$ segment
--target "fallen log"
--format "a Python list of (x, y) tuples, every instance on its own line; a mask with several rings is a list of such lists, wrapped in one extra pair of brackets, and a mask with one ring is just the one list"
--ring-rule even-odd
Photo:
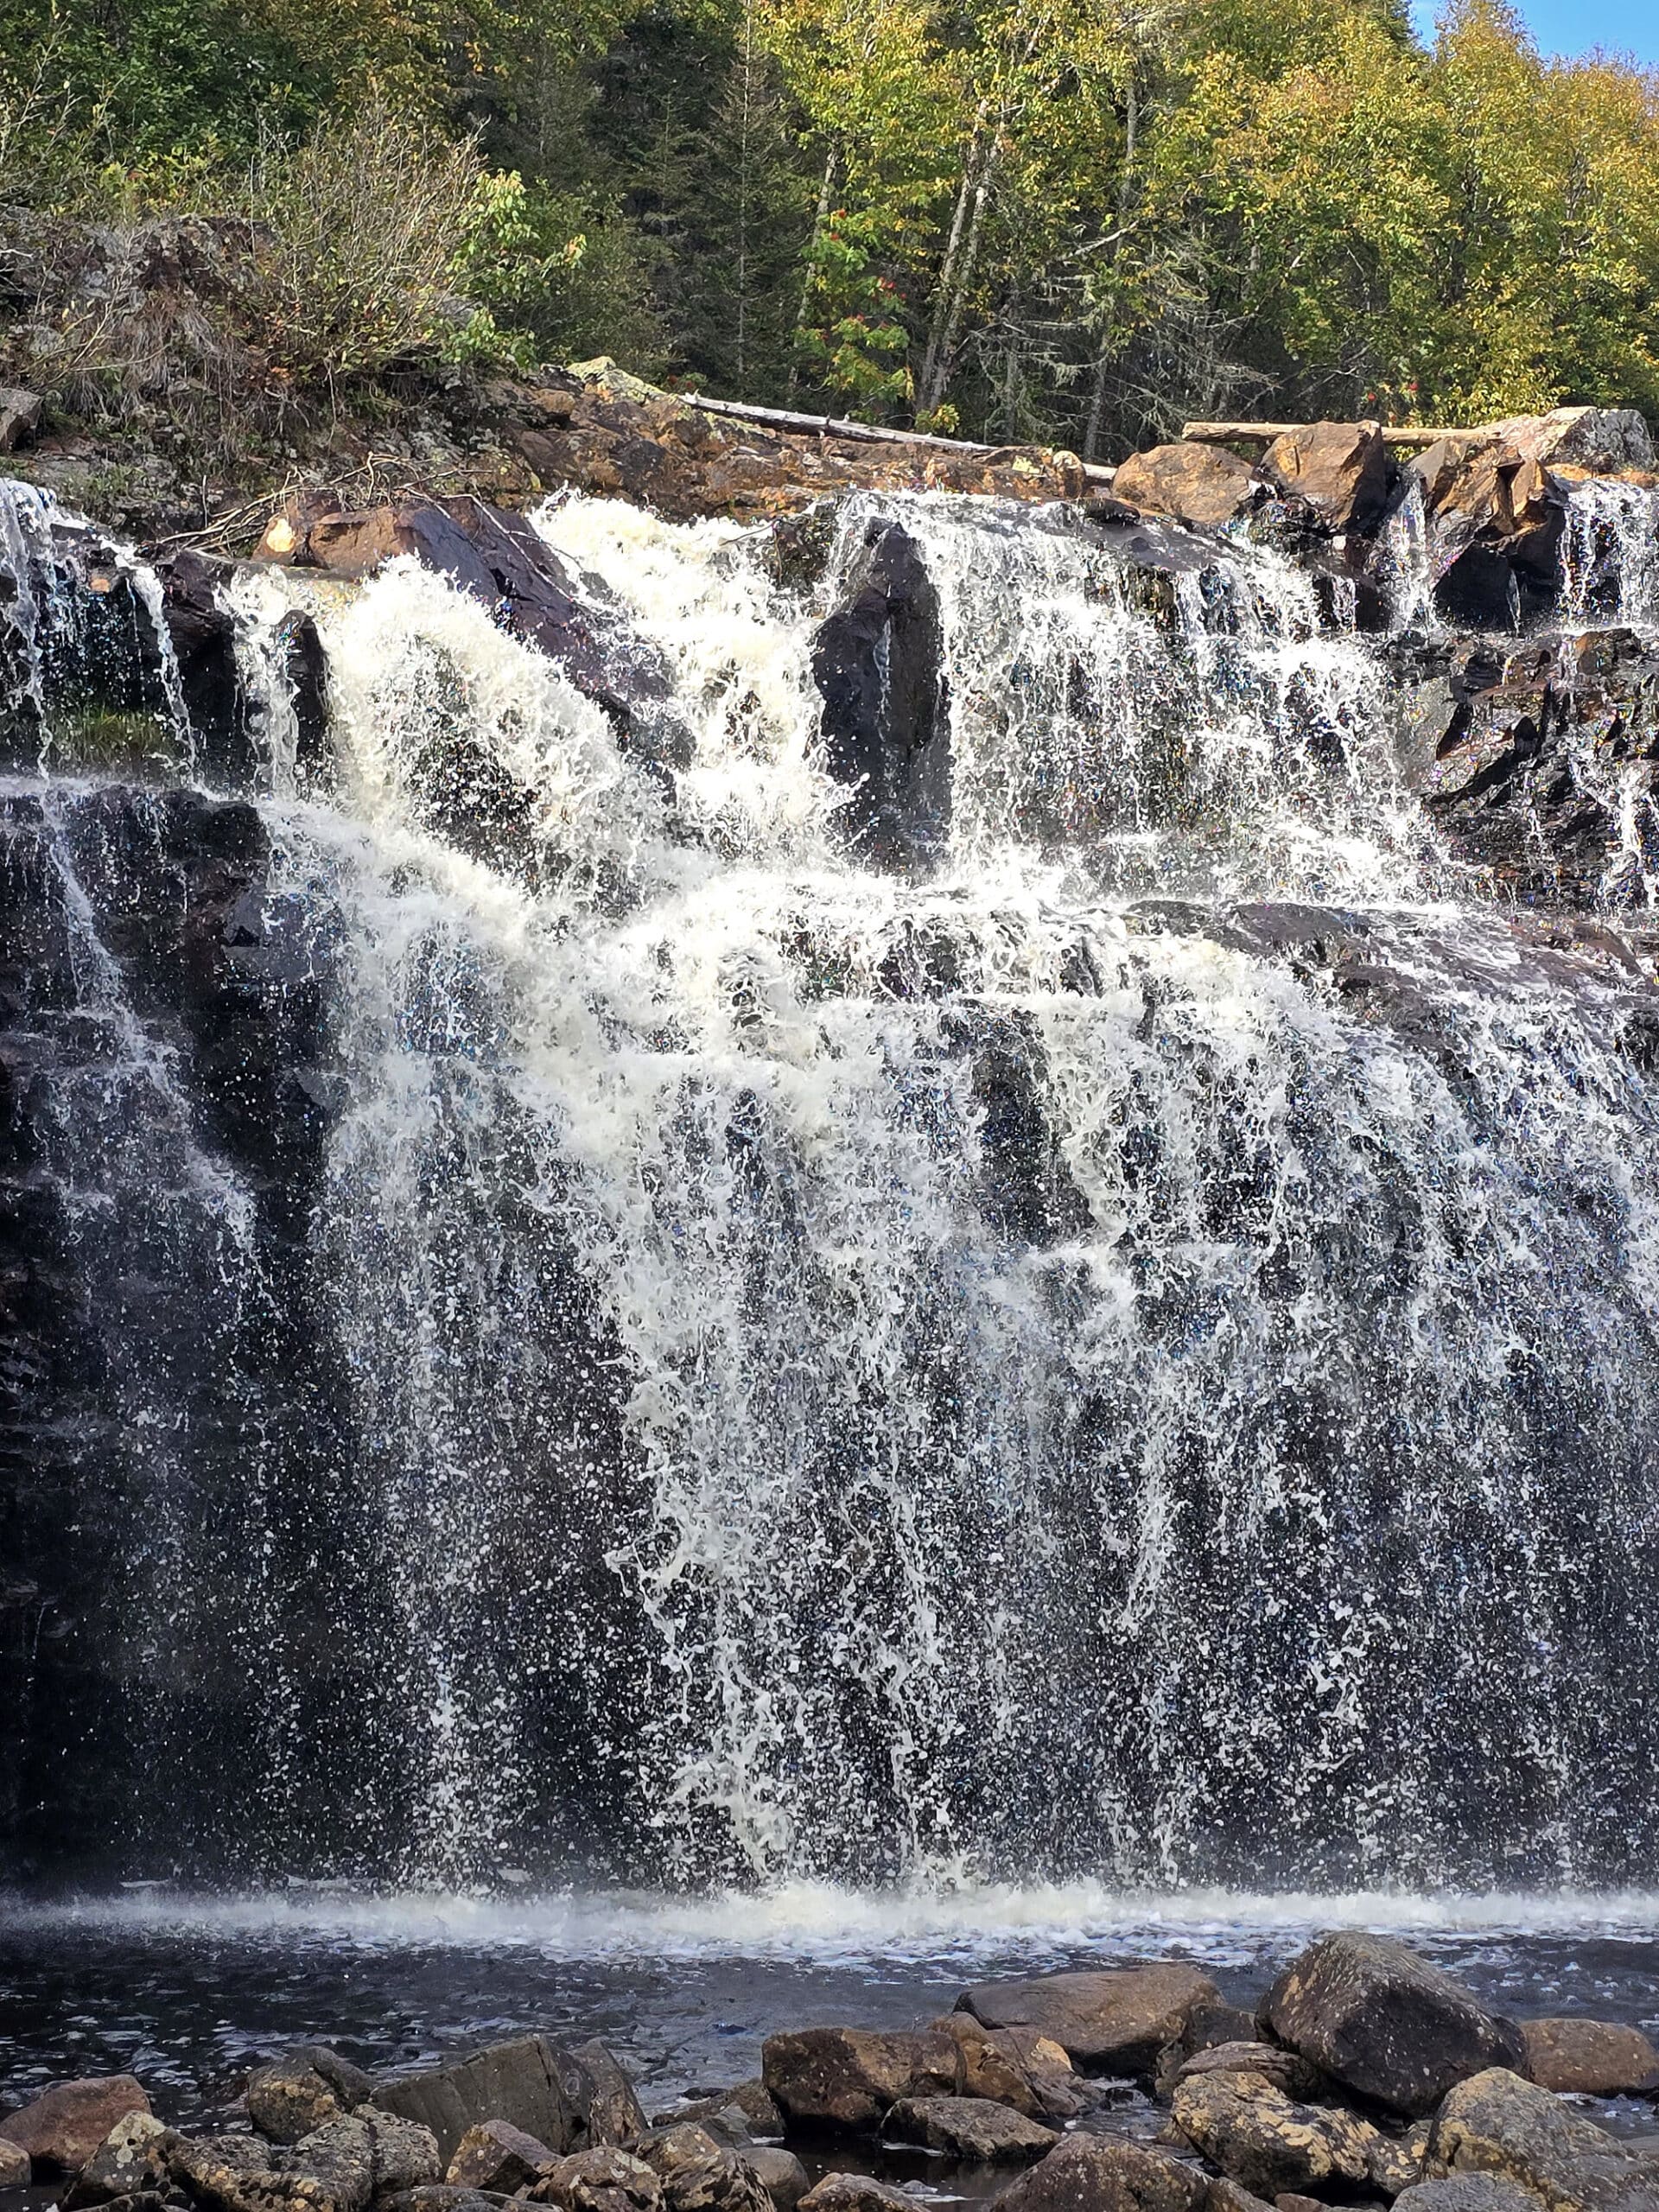
[[(1271, 442), (1281, 436), (1306, 430), (1310, 425), (1300, 423), (1243, 422), (1192, 422), (1183, 426), (1183, 441), (1230, 444), (1235, 442)], [(1427, 448), (1443, 441), (1478, 443), (1491, 441), (1497, 435), (1492, 429), (1479, 428), (1446, 429), (1379, 424), (1384, 441), (1402, 447)]]
[[(790, 433), (855, 442), (889, 443), (958, 453), (988, 454), (998, 452), (1044, 450), (1034, 448), (999, 447), (982, 442), (800, 412), (716, 399), (690, 392), (677, 395), (689, 406), (705, 412)], [(1096, 464), (1081, 463), (1086, 480), (1109, 485), (1116, 471)]]

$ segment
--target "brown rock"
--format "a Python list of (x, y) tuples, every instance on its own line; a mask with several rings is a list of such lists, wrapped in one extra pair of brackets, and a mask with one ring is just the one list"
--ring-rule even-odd
[(726, 2118), (729, 2126), (741, 2120), (743, 2131), (752, 2136), (777, 2138), (785, 2133), (785, 2117), (761, 2080), (757, 2078), (690, 2100), (665, 2118), (664, 2124), (696, 2120), (705, 2124), (715, 2119)]
[(1570, 466), (1597, 473), (1653, 470), (1656, 461), (1652, 438), (1644, 418), (1635, 410), (1581, 405), (1555, 409), (1541, 416), (1510, 418), (1488, 426), (1491, 435), (1501, 439), (1522, 458), (1547, 466)]
[(1521, 2022), (1526, 2071), (1533, 2082), (1551, 2091), (1601, 2096), (1651, 2094), (1659, 2089), (1659, 2050), (1636, 2027), (1574, 2018), (1544, 2018)]
[(1171, 2105), (1173, 2122), (1191, 2144), (1243, 2187), (1268, 2197), (1313, 2186), (1349, 2192), (1369, 2179), (1381, 2139), (1378, 2130), (1351, 2113), (1296, 2103), (1260, 2074), (1211, 2073), (1179, 2083)]
[(1132, 455), (1118, 468), (1111, 486), (1114, 499), (1141, 514), (1168, 516), (1197, 527), (1217, 527), (1238, 517), (1248, 502), (1255, 478), (1251, 467), (1224, 447), (1184, 440)]
[(28, 2153), (19, 2145), (0, 2138), (0, 2190), (21, 2188), (28, 2185), (31, 2178), (31, 2163)]
[(1065, 2049), (1033, 2029), (988, 2029), (969, 2012), (950, 2012), (929, 2024), (934, 2031), (951, 2036), (963, 2052), (962, 2094), (969, 2097), (992, 2100), (1033, 2118), (1066, 2120), (1091, 2107), (1096, 2098), (1087, 2082), (1073, 2071)]
[(253, 2200), (244, 2193), (253, 2180), (270, 2177), (273, 2153), (267, 2144), (252, 2137), (229, 2134), (190, 2139), (170, 2129), (157, 2141), (156, 2152), (170, 2180), (197, 2203), (211, 2208), (211, 2212), (248, 2212)]
[(462, 2136), (443, 2177), (449, 2185), (511, 2196), (541, 2178), (559, 2159), (559, 2155), (533, 2136), (504, 2120), (490, 2120), (474, 2126)]
[(276, 2143), (293, 2143), (342, 2113), (347, 2107), (318, 2071), (304, 2060), (287, 2059), (257, 2069), (249, 2079), (244, 2099), (251, 2120), (262, 2135)]
[(1258, 2017), (1273, 2037), (1304, 2056), (1345, 2088), (1410, 2116), (1427, 2113), (1453, 2083), (1497, 2063), (1520, 2063), (1522, 2055), (1520, 2033), (1514, 2023), (1489, 2013), (1454, 1980), (1395, 1941), (1366, 1934), (1344, 1932), (1325, 1936), (1294, 1961), (1264, 1998)]
[(468, 2128), (487, 2120), (505, 2120), (559, 2153), (586, 2147), (582, 2101), (590, 2091), (589, 2077), (570, 2052), (542, 2037), (524, 2037), (486, 2048), (456, 2063), (413, 2072), (377, 2085), (376, 2105), (432, 2129), (444, 2162), (452, 2158)]
[(662, 2183), (653, 2170), (641, 2159), (613, 2146), (601, 2146), (582, 2152), (559, 2161), (531, 2190), (531, 2200), (559, 2208), (559, 2212), (662, 2212), (664, 2196)]
[(646, 2121), (632, 2084), (627, 2074), (605, 2044), (594, 2037), (573, 2047), (572, 2054), (586, 2077), (586, 2083), (577, 2085), (576, 2103), (589, 2146), (623, 2145), (645, 2132)]
[(1552, 2093), (1504, 2069), (1492, 2068), (1458, 2083), (1449, 2091), (1434, 2121), (1429, 2158), (1452, 2176), (1491, 2175), (1531, 2194), (1552, 2212), (1655, 2212), (1659, 2190), (1644, 2162), (1628, 2154), (1611, 2136), (1574, 2113)]
[(799, 2202), (798, 2212), (916, 2212), (917, 2200), (900, 2189), (861, 2174), (839, 2171), (825, 2175)]
[(59, 2084), (0, 2120), (0, 2135), (28, 2153), (35, 2170), (46, 2174), (78, 2172), (92, 2157), (119, 2120), (133, 2112), (149, 2112), (149, 2097), (134, 2076), (122, 2075), (90, 2078)]
[(753, 2168), (739, 2152), (718, 2142), (707, 2130), (693, 2123), (684, 2123), (646, 2135), (637, 2146), (639, 2156), (658, 2174), (670, 2212), (770, 2212), (770, 2202)]
[(995, 2200), (997, 2212), (1211, 2212), (1210, 2183), (1200, 2169), (1155, 2147), (1132, 2140), (1072, 2133)]
[(1176, 2075), (1177, 2082), (1205, 2074), (1251, 2072), (1266, 2078), (1287, 2096), (1304, 2101), (1318, 2098), (1332, 2086), (1320, 2070), (1294, 2051), (1258, 2042), (1231, 2042), (1204, 2049), (1182, 2063)]
[(1151, 2080), (1162, 2050), (1179, 2037), (1193, 2005), (1218, 2001), (1219, 1993), (1209, 1979), (1188, 1966), (1156, 1964), (1112, 1970), (1074, 1973), (980, 1985), (964, 1993), (957, 2005), (989, 2027), (1033, 2029), (1065, 2050), (1074, 2066)]
[(902, 2097), (952, 2095), (958, 2092), (963, 2069), (959, 2048), (950, 2037), (931, 2031), (882, 2032), (845, 2028), (821, 2028), (773, 2036), (763, 2046), (763, 2077), (766, 2088), (792, 2126), (804, 2125), (853, 2133), (874, 2133), (887, 2110)]
[(902, 2099), (888, 2112), (882, 2127), (886, 2139), (921, 2145), (957, 2158), (997, 2163), (1022, 2161), (1047, 2154), (1059, 2139), (1058, 2133), (1002, 2104), (984, 2098), (944, 2096)]
[(1366, 527), (1380, 517), (1387, 501), (1392, 471), (1381, 428), (1374, 423), (1344, 423), (1321, 422), (1287, 432), (1274, 441), (1265, 456), (1262, 473), (1309, 505), (1328, 528), (1338, 531)]

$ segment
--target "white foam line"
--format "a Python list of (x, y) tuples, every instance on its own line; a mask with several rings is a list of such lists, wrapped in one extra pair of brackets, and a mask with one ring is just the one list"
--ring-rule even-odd
[(213, 1897), (156, 1887), (53, 1903), (10, 1899), (0, 1910), (0, 1925), (16, 1931), (189, 1936), (204, 1939), (484, 1950), (520, 1948), (561, 1957), (776, 1956), (810, 1961), (1013, 1952), (1033, 1956), (1096, 1948), (1118, 1952), (1251, 1953), (1320, 1928), (1355, 1927), (1450, 1939), (1605, 1936), (1659, 1939), (1659, 1896), (1646, 1891), (1451, 1894), (1189, 1891), (1161, 1896), (1124, 1895), (1092, 1883), (1027, 1888), (989, 1886), (945, 1892), (858, 1892), (803, 1883), (759, 1894), (690, 1898), (620, 1894), (453, 1895), (369, 1893), (298, 1882), (282, 1891)]

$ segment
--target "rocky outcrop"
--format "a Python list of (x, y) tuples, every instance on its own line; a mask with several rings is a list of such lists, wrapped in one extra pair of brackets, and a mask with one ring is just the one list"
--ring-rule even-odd
[(1404, 774), (1458, 858), (1491, 871), (1518, 896), (1582, 908), (1646, 904), (1648, 880), (1659, 862), (1659, 836), (1647, 822), (1659, 754), (1659, 658), (1628, 629), (1573, 637), (1548, 637), (1508, 651), (1486, 639), (1460, 640), (1447, 651), (1443, 670), (1421, 679), (1408, 700), (1402, 758)]
[(1293, 1961), (1263, 1999), (1258, 2015), (1265, 2030), (1351, 2092), (1410, 2117), (1430, 2112), (1452, 2084), (1493, 2066), (1522, 2063), (1523, 2044), (1516, 2024), (1487, 2012), (1457, 1981), (1400, 1943), (1376, 1936), (1344, 1932), (1326, 1936)]
[(915, 541), (897, 522), (871, 522), (847, 572), (842, 602), (818, 629), (812, 650), (812, 672), (823, 702), (822, 725), (826, 767), (849, 791), (842, 817), (849, 848), (878, 864), (913, 868), (941, 852), (948, 830), (950, 801), (947, 683), (944, 669), (944, 637), (938, 595)]
[(1065, 2050), (1077, 2069), (1151, 2079), (1163, 2050), (1179, 2038), (1194, 2006), (1219, 2001), (1216, 1985), (1193, 1967), (1159, 1964), (976, 1985), (961, 1996), (957, 2006), (989, 2027), (1033, 2030)]

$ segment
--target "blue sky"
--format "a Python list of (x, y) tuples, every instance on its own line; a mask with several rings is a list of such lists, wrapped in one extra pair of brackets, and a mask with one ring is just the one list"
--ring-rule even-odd
[[(1599, 46), (1632, 54), (1646, 63), (1659, 65), (1659, 0), (1520, 0), (1520, 8), (1541, 51), (1572, 56), (1586, 53)], [(1414, 11), (1421, 29), (1431, 31), (1437, 10), (1433, 0), (1414, 0)]]

